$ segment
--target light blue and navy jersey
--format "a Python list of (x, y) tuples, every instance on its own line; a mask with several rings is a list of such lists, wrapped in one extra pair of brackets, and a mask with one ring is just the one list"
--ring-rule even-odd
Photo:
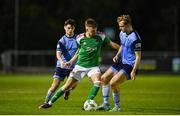
[[(62, 55), (61, 54), (61, 58), (64, 59), (62, 60), (66, 62), (70, 60), (75, 54), (77, 50), (76, 37), (76, 35), (72, 36), (74, 37), (69, 38), (65, 35), (61, 37), (58, 42), (56, 51), (60, 51)], [(67, 68), (69, 67), (64, 67), (67, 69), (72, 69), (74, 68), (75, 62), (74, 62), (71, 67)], [(56, 67), (60, 67), (61, 65), (60, 66), (60, 62), (61, 61), (57, 60)]]
[(139, 35), (136, 31), (132, 31), (132, 32), (128, 34), (127, 33), (123, 33), (122, 30), (119, 35), (120, 40), (122, 48), (121, 54), (121, 58), (123, 59), (121, 59), (123, 64), (128, 64), (132, 66), (133, 68), (135, 61), (136, 57), (135, 55), (135, 51), (141, 51), (141, 39)]

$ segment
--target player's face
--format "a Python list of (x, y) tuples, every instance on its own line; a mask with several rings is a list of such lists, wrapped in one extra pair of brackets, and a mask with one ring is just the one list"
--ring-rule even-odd
[(64, 26), (65, 31), (66, 35), (71, 37), (72, 35), (73, 37), (74, 33), (75, 27), (71, 25), (67, 24), (69, 25)]
[(121, 21), (117, 24), (119, 24), (119, 28), (122, 32), (126, 32), (127, 30), (127, 25), (124, 24), (124, 21)]
[(97, 30), (97, 28), (95, 27), (87, 26), (85, 27), (86, 29), (86, 34), (90, 37), (94, 36), (96, 34)]

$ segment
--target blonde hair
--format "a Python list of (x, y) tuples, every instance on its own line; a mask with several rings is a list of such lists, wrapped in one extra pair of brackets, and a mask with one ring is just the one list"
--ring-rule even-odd
[(124, 21), (124, 23), (125, 25), (130, 24), (132, 24), (132, 20), (130, 16), (131, 15), (122, 15), (118, 17), (117, 16), (117, 21), (118, 23), (122, 21)]

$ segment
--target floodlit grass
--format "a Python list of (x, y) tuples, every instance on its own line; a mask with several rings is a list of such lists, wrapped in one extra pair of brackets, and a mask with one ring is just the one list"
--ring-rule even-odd
[[(4, 114), (13, 115), (11, 114), (34, 115), (67, 115), (65, 114), (74, 115), (72, 114), (81, 115), (109, 115), (114, 114), (112, 115), (116, 115), (124, 114), (122, 115), (130, 114), (132, 115), (137, 114), (141, 115), (152, 114), (160, 115), (173, 114), (180, 114), (180, 75), (139, 75), (135, 81), (128, 81), (120, 86), (121, 93), (121, 97), (120, 102), (121, 100), (122, 111), (114, 113), (110, 112), (98, 111), (82, 111), (81, 109), (83, 104), (86, 99), (89, 90), (91, 86), (91, 82), (86, 78), (84, 78), (76, 89), (72, 91), (69, 100), (67, 101), (64, 100), (63, 97), (57, 100), (54, 104), (52, 108), (46, 110), (38, 109), (39, 105), (44, 102), (44, 98), (48, 88), (51, 84), (52, 80), (51, 75), (26, 75), (10, 74), (8, 75), (0, 74), (0, 115)], [(102, 96), (101, 89), (96, 97), (95, 100), (99, 105), (103, 101)], [(113, 101), (111, 95), (111, 105), (113, 108)]]

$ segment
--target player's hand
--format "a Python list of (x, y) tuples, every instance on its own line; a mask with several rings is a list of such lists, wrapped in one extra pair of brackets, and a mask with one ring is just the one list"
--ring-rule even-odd
[(61, 63), (61, 68), (65, 68), (66, 66), (66, 64), (63, 60)]
[(130, 75), (131, 76), (131, 80), (135, 80), (135, 74), (136, 76), (135, 72), (132, 71)]
[(65, 65), (69, 67), (73, 64), (71, 63), (73, 62), (69, 61), (64, 64), (67, 64)]
[(113, 62), (117, 63), (119, 58), (117, 54), (113, 59)]

